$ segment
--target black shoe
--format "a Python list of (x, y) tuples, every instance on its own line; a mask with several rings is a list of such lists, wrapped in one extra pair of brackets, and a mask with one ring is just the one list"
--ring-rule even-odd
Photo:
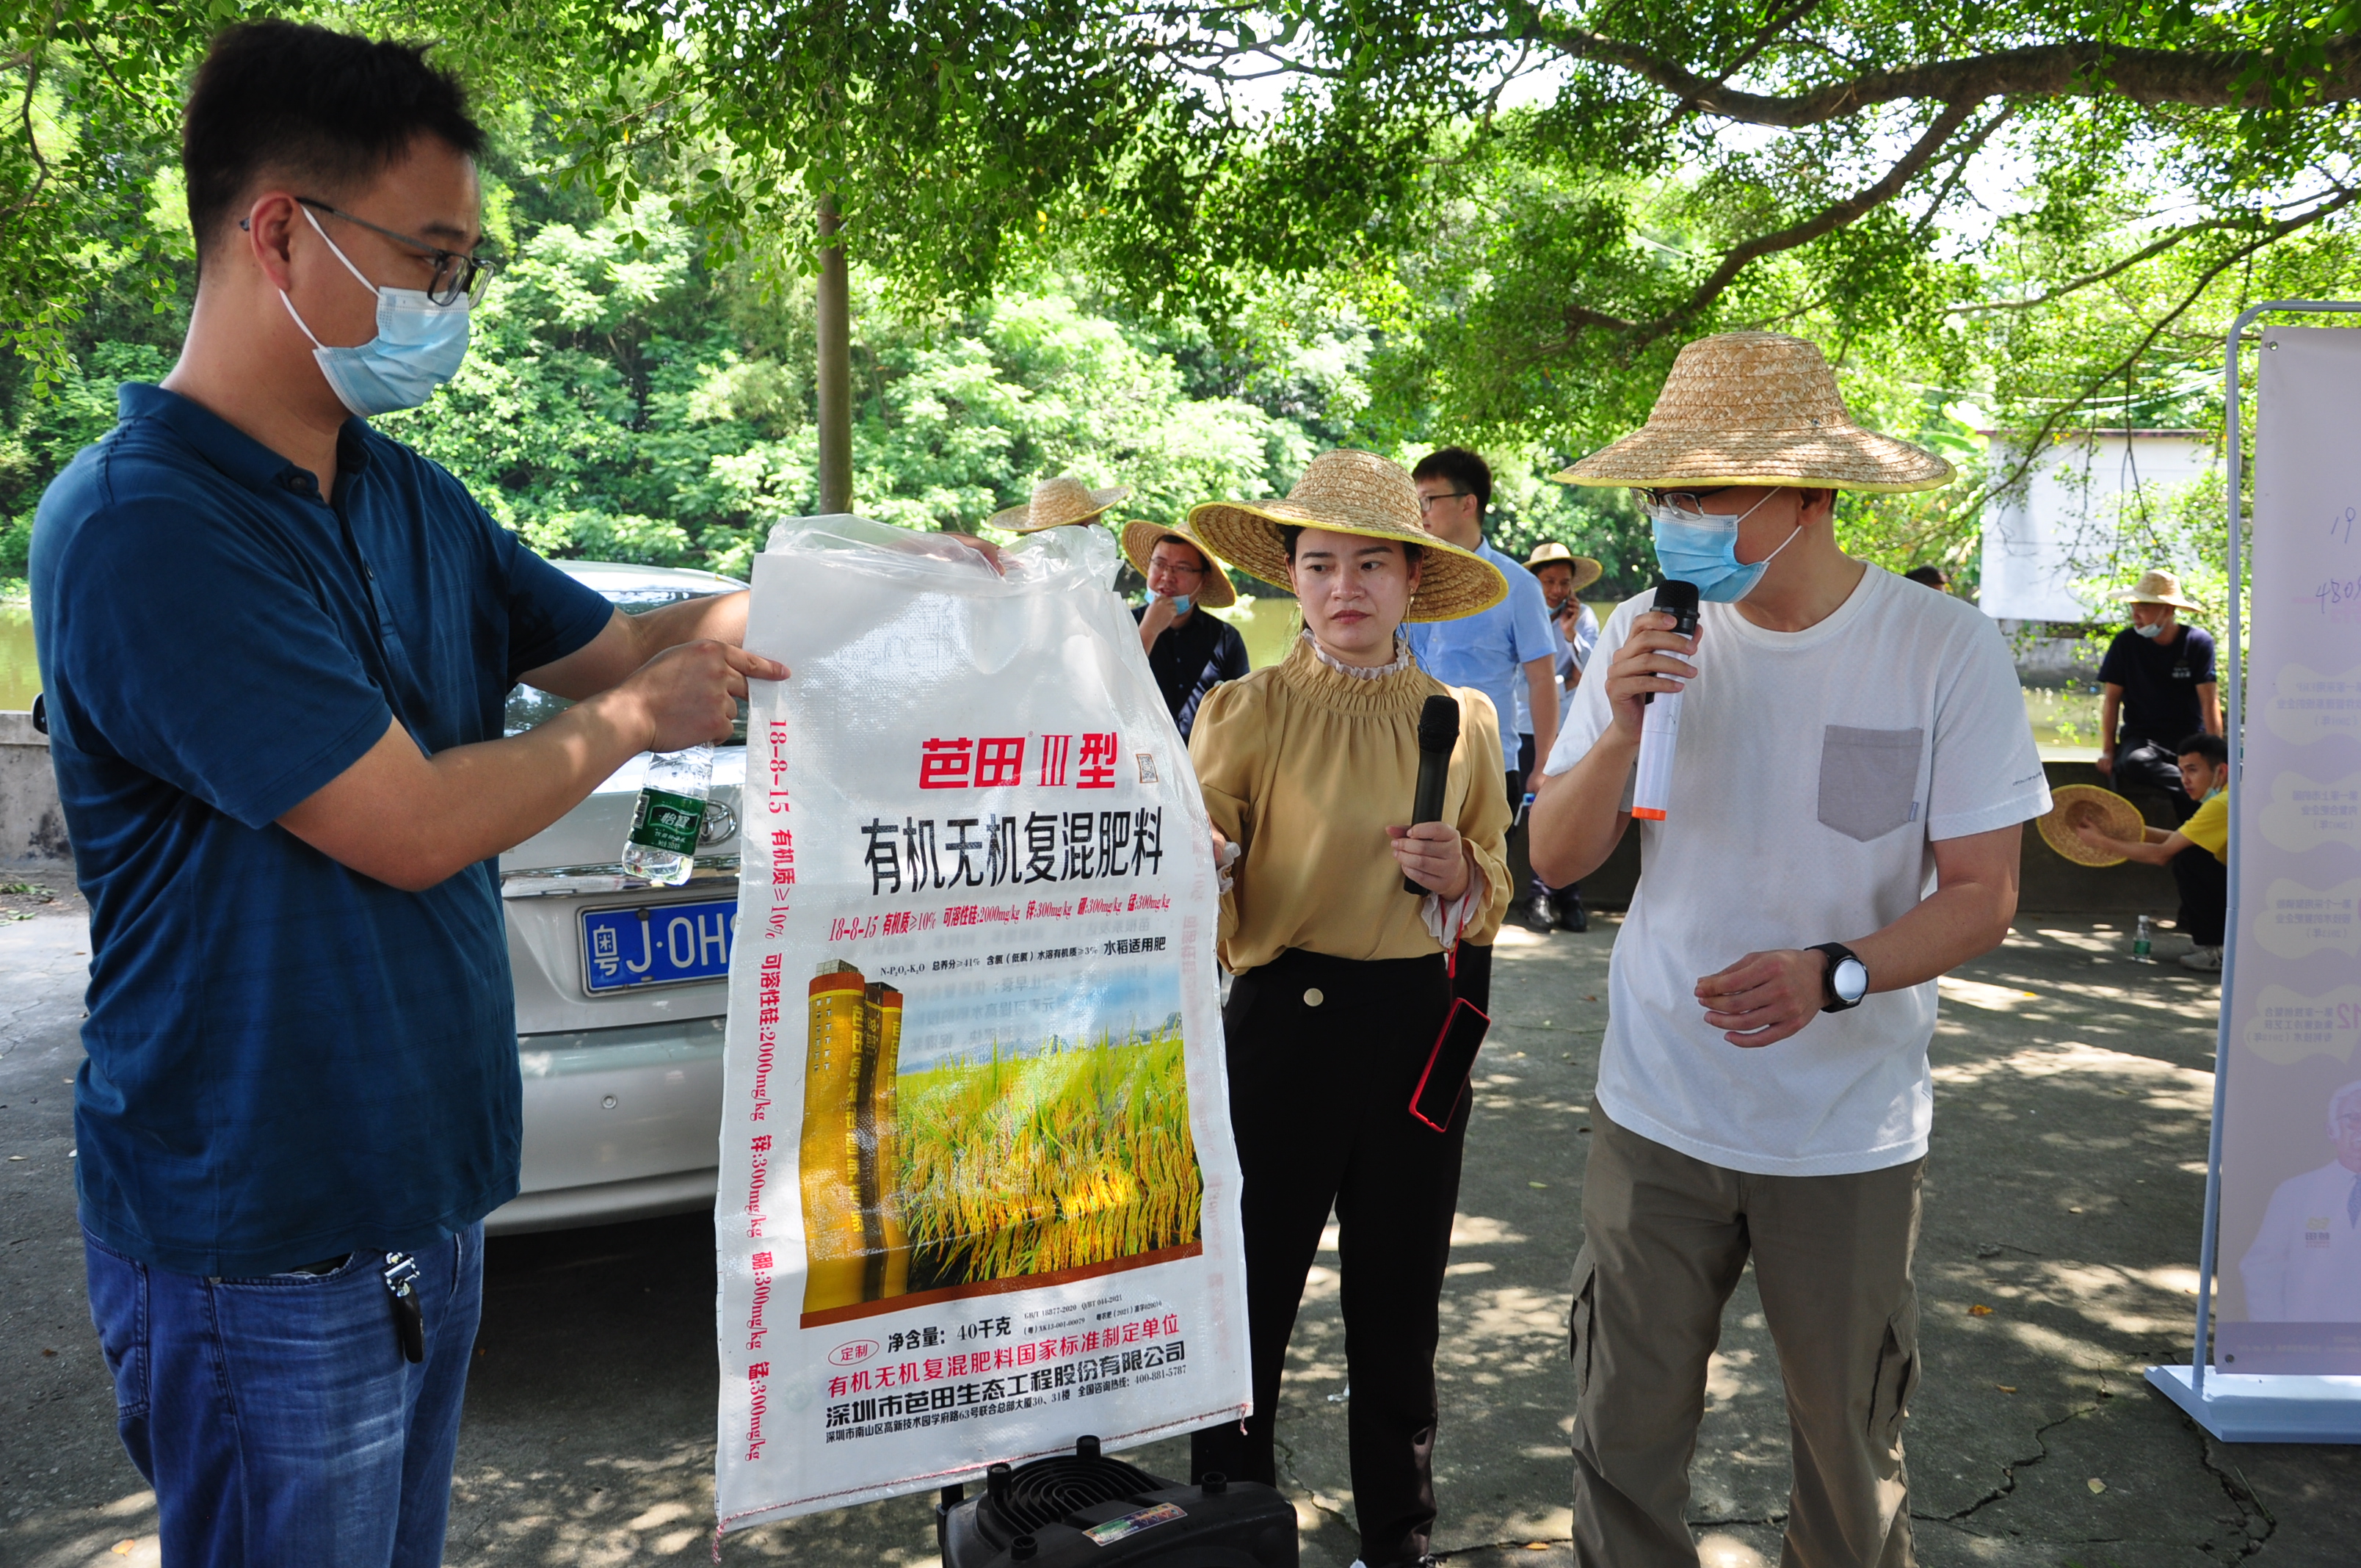
[(1549, 899), (1544, 895), (1534, 895), (1524, 904), (1521, 913), (1526, 927), (1537, 934), (1547, 935), (1556, 927), (1555, 914)]
[(1555, 912), (1558, 922), (1568, 931), (1579, 933), (1587, 931), (1588, 925), (1587, 911), (1578, 896), (1562, 901)]

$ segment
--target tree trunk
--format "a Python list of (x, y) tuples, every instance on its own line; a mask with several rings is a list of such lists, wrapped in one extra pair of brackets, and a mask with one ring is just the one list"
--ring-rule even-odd
[(846, 258), (841, 247), (829, 243), (840, 226), (835, 196), (824, 193), (818, 201), (818, 222), (822, 248), (817, 294), (817, 390), (818, 431), (819, 511), (824, 514), (853, 510), (851, 419), (849, 294)]

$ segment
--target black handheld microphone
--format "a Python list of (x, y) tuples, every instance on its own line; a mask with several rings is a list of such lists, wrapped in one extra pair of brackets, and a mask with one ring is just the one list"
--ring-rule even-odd
[[(1425, 699), (1418, 723), (1418, 740), (1421, 755), (1411, 825), (1439, 820), (1444, 807), (1450, 757), (1459, 737), (1461, 715), (1457, 700), (1448, 695), (1433, 695)], [(1404, 874), (1404, 891), (1422, 898), (1431, 891)]]
[[(1633, 784), (1633, 818), (1663, 822), (1667, 817), (1673, 762), (1676, 748), (1683, 693), (1644, 694), (1647, 704)], [(1698, 621), (1698, 590), (1694, 584), (1676, 578), (1659, 580), (1653, 608), (1675, 617), (1676, 633), (1685, 637), (1695, 634)], [(1660, 703), (1653, 701), (1660, 694), (1667, 699)]]
[[(1695, 635), (1699, 620), (1699, 595), (1696, 585), (1686, 580), (1659, 578), (1652, 609), (1674, 615), (1675, 624), (1673, 629), (1677, 635), (1686, 638)], [(1643, 693), (1643, 705), (1652, 704), (1658, 693)]]

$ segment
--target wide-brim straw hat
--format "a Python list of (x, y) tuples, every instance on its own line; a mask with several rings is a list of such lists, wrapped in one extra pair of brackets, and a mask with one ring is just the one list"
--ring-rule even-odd
[(1905, 493), (1942, 486), (1955, 476), (1951, 463), (1913, 444), (1866, 430), (1853, 421), (1821, 349), (1807, 340), (1783, 334), (1750, 331), (1716, 334), (1682, 348), (1643, 428), (1555, 475), (1557, 480), (1575, 485), (1647, 488), (1798, 487)]
[(1053, 527), (1093, 522), (1128, 493), (1126, 488), (1093, 488), (1069, 476), (1059, 476), (1037, 486), (1027, 504), (1000, 510), (986, 520), (990, 526), (1023, 534)]
[(1597, 559), (1574, 554), (1561, 542), (1544, 542), (1534, 549), (1524, 563), (1529, 570), (1537, 572), (1541, 566), (1554, 563), (1568, 564), (1574, 574), (1571, 594), (1577, 595), (1603, 576), (1604, 565)]
[(1208, 565), (1194, 602), (1207, 609), (1227, 608), (1235, 604), (1237, 595), (1215, 553), (1184, 525), (1165, 524), (1135, 520), (1125, 525), (1121, 537), (1122, 551), (1130, 564), (1144, 578), (1148, 573), (1154, 549), (1166, 540), (1176, 540), (1197, 551)]
[(1259, 579), (1291, 592), (1282, 524), (1422, 546), (1421, 581), (1403, 619), (1414, 621), (1449, 620), (1482, 612), (1507, 598), (1509, 584), (1491, 562), (1431, 534), (1421, 525), (1416, 486), (1400, 466), (1370, 453), (1338, 448), (1315, 456), (1284, 500), (1233, 500), (1200, 504), (1188, 516), (1191, 530), (1219, 557)]
[(2144, 820), (2134, 804), (2116, 793), (2093, 784), (2068, 784), (2053, 790), (2053, 808), (2037, 820), (2039, 832), (2050, 848), (2065, 859), (2087, 867), (2106, 867), (2124, 863), (2125, 858), (2084, 843), (2075, 829), (2085, 823), (2117, 839), (2137, 842), (2143, 839)]
[(2152, 570), (2143, 574), (2133, 589), (2117, 597), (2119, 601), (2127, 604), (2152, 604), (2191, 610), (2202, 608), (2183, 596), (2177, 577), (2174, 574), (2160, 570)]

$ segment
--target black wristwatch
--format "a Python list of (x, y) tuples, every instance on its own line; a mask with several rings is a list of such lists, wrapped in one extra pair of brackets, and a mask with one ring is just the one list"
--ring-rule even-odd
[(1822, 953), (1828, 961), (1823, 979), (1824, 1004), (1821, 1011), (1828, 1013), (1842, 1012), (1858, 1006), (1868, 992), (1869, 977), (1865, 965), (1850, 948), (1839, 943), (1831, 942), (1816, 946), (1808, 950)]

